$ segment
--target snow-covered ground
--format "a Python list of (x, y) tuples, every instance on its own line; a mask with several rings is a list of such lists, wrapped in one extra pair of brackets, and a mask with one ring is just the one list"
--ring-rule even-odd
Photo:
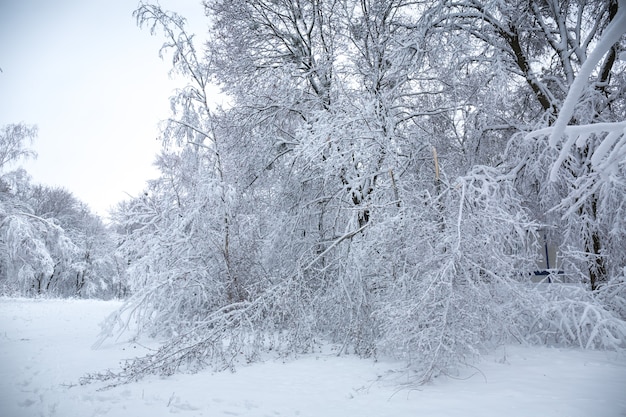
[(73, 417), (108, 416), (156, 417), (176, 414), (186, 416), (307, 416), (313, 417), (418, 416), (506, 416), (586, 416), (601, 417), (626, 416), (626, 355), (617, 353), (548, 348), (507, 346), (482, 361), (476, 368), (463, 371), (464, 379), (439, 378), (432, 384), (415, 389), (399, 389), (402, 375), (399, 364), (382, 361), (376, 363), (349, 356), (338, 357), (330, 353), (305, 356), (287, 362), (277, 359), (238, 368), (237, 372), (212, 373), (208, 371), (193, 375), (177, 375), (169, 378), (149, 377), (139, 382), (97, 392), (98, 385), (76, 386), (78, 379), (86, 373), (116, 367), (121, 359), (135, 356), (146, 351), (143, 347), (133, 343), (108, 341), (98, 350), (90, 349), (99, 331), (98, 323), (120, 303), (99, 301), (0, 299), (0, 417), (43, 416)]

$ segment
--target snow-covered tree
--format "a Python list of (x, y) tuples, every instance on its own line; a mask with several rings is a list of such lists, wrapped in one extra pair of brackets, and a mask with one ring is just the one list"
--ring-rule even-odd
[[(603, 48), (619, 51), (620, 34), (610, 42), (606, 37), (621, 23), (623, 7), (600, 2), (360, 1), (256, 1), (242, 2), (204, 2), (210, 25), (206, 48), (198, 51), (180, 16), (143, 3), (136, 13), (139, 23), (165, 32), (175, 71), (187, 78), (188, 86), (173, 95), (172, 116), (164, 125), (164, 148), (157, 161), (162, 177), (150, 183), (145, 193), (120, 206), (115, 218), (123, 240), (119, 253), (127, 262), (134, 295), (105, 325), (103, 338), (135, 318), (141, 331), (169, 336), (162, 347), (150, 355), (127, 362), (121, 372), (90, 376), (117, 382), (132, 381), (148, 373), (170, 374), (182, 367), (193, 370), (208, 364), (221, 369), (257, 359), (262, 351), (286, 355), (315, 349), (320, 340), (336, 344), (338, 351), (373, 356), (383, 353), (406, 359), (414, 372), (412, 381), (427, 381), (503, 342), (568, 343), (586, 347), (621, 348), (624, 340), (623, 265), (624, 193), (621, 65), (609, 54), (597, 72), (585, 72)], [(536, 231), (547, 225), (560, 226), (572, 248), (585, 254), (568, 258), (582, 270), (601, 261), (614, 280), (596, 294), (585, 289), (561, 291), (559, 287), (539, 291), (527, 281), (537, 250)], [(220, 85), (228, 103), (222, 108), (211, 105), (209, 83)], [(579, 78), (589, 87), (576, 93)]]
[[(92, 214), (86, 205), (77, 200), (70, 192), (64, 189), (31, 184), (30, 179), (23, 169), (2, 173), (0, 199), (0, 283), (3, 292), (27, 295), (43, 295), (87, 297), (91, 296), (110, 297), (114, 295), (114, 283), (119, 282), (120, 275), (114, 260), (114, 242), (101, 220)], [(26, 146), (36, 133), (36, 128), (23, 125), (10, 125), (3, 128), (0, 138), (1, 170), (16, 159), (35, 155)]]
[[(597, 124), (597, 134), (582, 126), (571, 128), (581, 133), (568, 136), (570, 140), (563, 143), (563, 149), (557, 152), (557, 139), (552, 139), (549, 147), (540, 134), (512, 141), (511, 146), (518, 149), (507, 157), (514, 167), (518, 161), (525, 166), (519, 173), (520, 190), (525, 196), (536, 217), (561, 235), (559, 241), (571, 243), (561, 247), (561, 252), (571, 265), (571, 273), (585, 277), (592, 289), (619, 270), (620, 260), (615, 263), (616, 269), (606, 263), (622, 238), (614, 239), (618, 224), (612, 214), (621, 204), (619, 200), (605, 201), (608, 197), (620, 194), (613, 186), (597, 194), (591, 189), (608, 186), (608, 182), (594, 180), (600, 175), (595, 168), (597, 157), (591, 162), (596, 148), (605, 149), (612, 146), (615, 134), (609, 136), (609, 142), (602, 141), (607, 132), (600, 124), (622, 121), (624, 117), (624, 67), (618, 58), (619, 52), (624, 49), (623, 38), (619, 32), (621, 15), (625, 6), (616, 1), (584, 1), (509, 2), (467, 1), (441, 1), (434, 8), (436, 27), (465, 34), (469, 43), (484, 46), (499, 67), (510, 75), (509, 85), (517, 85), (515, 111), (503, 116), (504, 123), (513, 126), (525, 133), (557, 123), (562, 125), (554, 128), (560, 131), (565, 124), (580, 125)], [(583, 188), (587, 194), (583, 199), (579, 194)], [(568, 98), (569, 104), (564, 100), (569, 93), (576, 98)], [(549, 168), (551, 181), (545, 181)]]

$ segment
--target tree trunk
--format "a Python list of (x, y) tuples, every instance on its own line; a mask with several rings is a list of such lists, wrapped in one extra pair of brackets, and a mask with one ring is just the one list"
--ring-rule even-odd
[[(591, 236), (587, 237), (585, 244), (585, 249), (589, 259), (588, 264), (589, 274), (591, 289), (593, 291), (597, 290), (603, 283), (607, 281), (607, 273), (605, 259), (602, 254), (602, 240), (599, 231), (595, 227), (591, 232)], [(597, 197), (594, 195), (591, 202), (591, 214), (594, 221), (596, 219), (597, 209)]]

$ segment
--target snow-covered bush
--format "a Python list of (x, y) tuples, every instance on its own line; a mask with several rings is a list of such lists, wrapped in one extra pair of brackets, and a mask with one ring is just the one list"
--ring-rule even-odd
[(596, 297), (606, 309), (610, 311), (622, 320), (626, 322), (626, 267), (624, 267), (621, 274), (613, 276), (607, 283), (600, 287)]
[(540, 304), (534, 310), (534, 317), (528, 330), (527, 341), (536, 344), (571, 345), (586, 349), (605, 349), (618, 350), (626, 348), (626, 322), (615, 309), (615, 305), (623, 305), (624, 300), (619, 294), (624, 295), (624, 283), (616, 283), (612, 295), (607, 291), (601, 296), (579, 285), (548, 285), (537, 290), (541, 296), (538, 300)]
[(399, 272), (396, 278), (388, 281), (375, 313), (380, 323), (381, 338), (378, 343), (383, 352), (408, 360), (415, 373), (415, 381), (426, 381), (441, 373), (451, 372), (459, 362), (469, 362), (496, 344), (524, 339), (522, 313), (532, 309), (536, 299), (520, 283), (527, 279), (528, 267), (533, 263), (534, 250), (532, 235), (537, 226), (530, 220), (512, 186), (497, 170), (485, 167), (476, 167), (472, 173), (457, 179), (439, 195), (429, 196), (420, 207), (415, 206), (404, 224), (405, 229), (404, 243), (396, 248), (400, 253), (393, 259)]

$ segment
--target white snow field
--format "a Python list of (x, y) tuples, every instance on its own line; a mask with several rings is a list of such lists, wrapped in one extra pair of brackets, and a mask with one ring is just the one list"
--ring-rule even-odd
[(192, 416), (299, 416), (332, 417), (475, 416), (540, 416), (597, 417), (626, 416), (626, 356), (622, 353), (536, 347), (508, 346), (485, 358), (476, 367), (462, 371), (463, 378), (438, 378), (431, 384), (415, 389), (400, 389), (398, 384), (402, 381), (401, 365), (393, 362), (364, 360), (351, 356), (337, 356), (331, 353), (305, 355), (293, 360), (268, 359), (264, 363), (242, 366), (235, 372), (181, 374), (166, 378), (150, 376), (138, 382), (102, 391), (97, 390), (101, 385), (76, 386), (78, 379), (86, 373), (117, 367), (120, 360), (144, 353), (146, 349), (136, 344), (109, 340), (98, 350), (90, 349), (99, 331), (98, 323), (121, 303), (83, 300), (31, 300), (1, 298), (0, 303), (0, 417), (45, 416), (71, 417), (110, 416), (154, 417), (171, 415)]

